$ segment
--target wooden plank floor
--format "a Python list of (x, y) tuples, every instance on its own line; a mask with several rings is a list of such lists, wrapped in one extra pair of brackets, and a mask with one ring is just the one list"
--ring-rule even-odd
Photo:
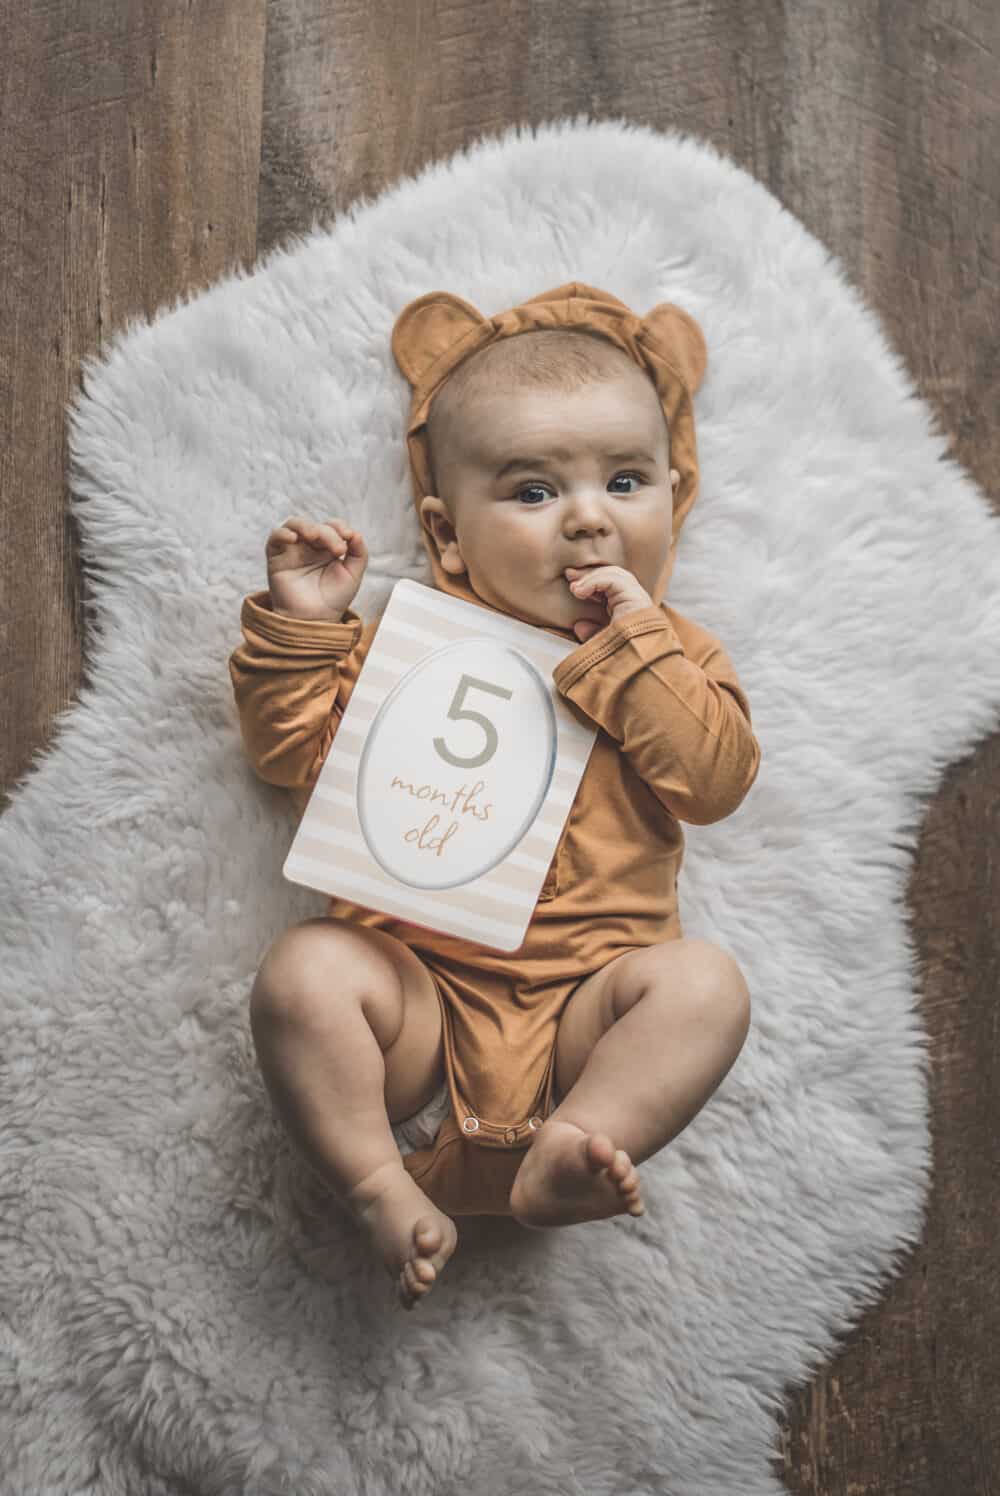
[[(67, 514), (65, 405), (78, 381), (80, 361), (128, 319), (195, 292), (286, 238), (475, 139), (512, 125), (583, 114), (702, 134), (763, 182), (833, 250), (880, 316), (961, 461), (1000, 508), (1000, 301), (1000, 9), (994, 0), (803, 0), (799, 5), (733, 0), (503, 0), (185, 0), (41, 0), (5, 7), (0, 55), (0, 516), (0, 659), (4, 708), (0, 787), (20, 783), (87, 675), (88, 643), (77, 533)], [(908, 894), (934, 1061), (932, 1083), (935, 1177), (924, 1239), (901, 1275), (810, 1386), (791, 1391), (776, 1469), (793, 1492), (841, 1496), (985, 1496), (1000, 1489), (1000, 1271), (997, 1252), (998, 1023), (1000, 734), (951, 767), (927, 814)]]

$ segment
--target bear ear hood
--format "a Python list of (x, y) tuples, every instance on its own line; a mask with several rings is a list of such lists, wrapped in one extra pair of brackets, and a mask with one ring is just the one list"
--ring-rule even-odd
[[(396, 318), (390, 343), (396, 363), (412, 388), (407, 443), (414, 505), (438, 589), (476, 605), (490, 607), (472, 588), (467, 573), (453, 575), (442, 569), (431, 527), (419, 511), (423, 497), (433, 489), (426, 429), (429, 409), (436, 394), (459, 364), (497, 339), (546, 328), (589, 331), (603, 336), (627, 353), (649, 376), (658, 392), (670, 436), (670, 463), (681, 475), (674, 496), (671, 548), (651, 597), (660, 605), (673, 570), (680, 531), (697, 495), (699, 475), (692, 396), (702, 381), (707, 362), (707, 348), (700, 326), (691, 315), (672, 302), (661, 302), (640, 318), (613, 294), (573, 281), (487, 319), (465, 299), (442, 290), (426, 293), (407, 304)], [(554, 628), (549, 631), (578, 643), (571, 629)]]

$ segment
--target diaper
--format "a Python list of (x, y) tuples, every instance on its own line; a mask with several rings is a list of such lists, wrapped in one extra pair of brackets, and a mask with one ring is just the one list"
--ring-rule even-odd
[(392, 1126), (392, 1132), (402, 1156), (433, 1144), (443, 1121), (450, 1111), (450, 1097), (447, 1081), (443, 1081), (440, 1088), (426, 1105), (411, 1117)]

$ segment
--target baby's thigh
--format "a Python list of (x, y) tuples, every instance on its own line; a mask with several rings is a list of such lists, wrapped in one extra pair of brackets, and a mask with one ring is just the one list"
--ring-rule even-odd
[(368, 1026), (382, 1052), (385, 1071), (384, 1098), (390, 1123), (408, 1118), (434, 1096), (445, 1076), (443, 1025), (435, 981), (423, 960), (401, 941), (386, 932), (328, 916), (317, 916), (290, 927), (270, 947), (258, 972), (251, 1002), (259, 1024), (266, 1026), (267, 1016), (311, 1030), (319, 1043), (330, 1030), (329, 1017), (333, 1003), (350, 1004)]
[(435, 980), (428, 966), (413, 950), (387, 932), (364, 927), (362, 932), (384, 951), (386, 961), (392, 966), (401, 993), (402, 1015), (396, 1036), (382, 1051), (385, 1070), (384, 1100), (390, 1123), (396, 1123), (412, 1116), (434, 1097), (444, 1080), (446, 1073), (442, 1011)]

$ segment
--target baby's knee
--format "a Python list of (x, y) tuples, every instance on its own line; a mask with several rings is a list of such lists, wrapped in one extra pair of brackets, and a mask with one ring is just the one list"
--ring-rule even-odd
[(703, 978), (706, 989), (718, 1014), (733, 1027), (741, 1030), (745, 1038), (751, 1022), (751, 1000), (749, 988), (742, 970), (734, 957), (726, 950), (707, 941), (699, 941)]
[(312, 1023), (329, 1005), (331, 992), (335, 987), (335, 971), (351, 967), (346, 948), (350, 943), (349, 937), (336, 920), (319, 917), (291, 926), (279, 935), (266, 951), (258, 969), (250, 992), (250, 1014), (252, 1023)]
[(259, 1027), (290, 1024), (315, 1030), (339, 1021), (345, 1004), (360, 1008), (371, 1023), (373, 1008), (383, 1029), (387, 1024), (398, 1032), (402, 1017), (401, 985), (393, 959), (395, 942), (383, 932), (328, 916), (317, 916), (288, 928), (269, 947), (258, 970), (250, 995), (251, 1022)]

